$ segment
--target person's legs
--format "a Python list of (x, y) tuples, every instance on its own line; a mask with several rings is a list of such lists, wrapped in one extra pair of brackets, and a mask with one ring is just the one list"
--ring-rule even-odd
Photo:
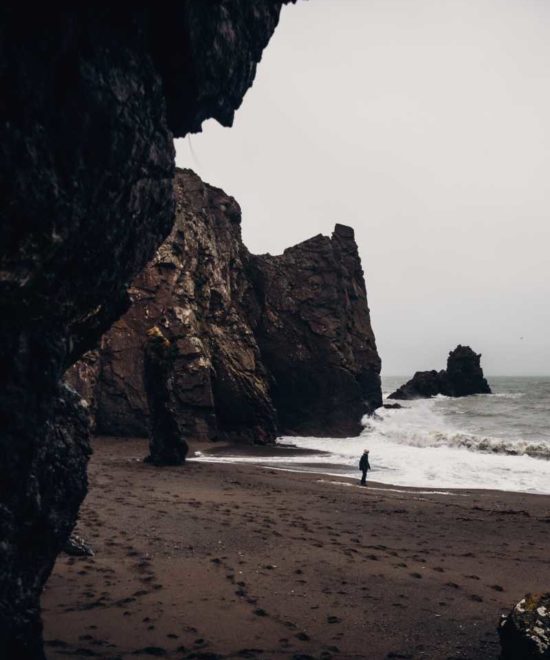
[(366, 485), (366, 483), (367, 471), (365, 470), (362, 471), (361, 485)]

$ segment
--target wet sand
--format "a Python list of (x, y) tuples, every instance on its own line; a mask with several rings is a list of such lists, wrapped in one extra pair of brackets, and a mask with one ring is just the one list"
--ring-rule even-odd
[(97, 439), (90, 469), (90, 491), (82, 509), (77, 531), (95, 548), (94, 558), (60, 556), (43, 597), (47, 657), (150, 658), (255, 658), (262, 659), (353, 658), (497, 659), (499, 650), (496, 628), (500, 614), (528, 592), (547, 588), (550, 581), (550, 497), (486, 491), (444, 491), (450, 494), (375, 484), (362, 488), (350, 480), (283, 471), (257, 466), (192, 462), (180, 468), (156, 468), (138, 461), (146, 454), (146, 441)]

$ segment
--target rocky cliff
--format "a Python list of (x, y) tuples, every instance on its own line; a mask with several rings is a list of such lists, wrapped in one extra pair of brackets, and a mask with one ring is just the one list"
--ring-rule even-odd
[(241, 240), (240, 209), (237, 203), (222, 191), (206, 184), (190, 170), (177, 171), (174, 186), (176, 201), (176, 219), (171, 233), (148, 266), (134, 281), (130, 289), (132, 304), (128, 311), (103, 338), (94, 375), (97, 380), (95, 387), (84, 389), (74, 378), (83, 370), (79, 362), (68, 374), (69, 381), (85, 397), (96, 404), (96, 433), (107, 435), (148, 435), (148, 409), (143, 380), (143, 361), (146, 332), (156, 324), (178, 348), (172, 376), (177, 422), (190, 438), (202, 440), (224, 437), (234, 440), (264, 442), (274, 439), (276, 431), (276, 416), (270, 397), (267, 377), (249, 321), (250, 311), (254, 304), (254, 295), (247, 273), (249, 255)]
[(402, 400), (422, 398), (429, 398), (438, 394), (454, 397), (458, 397), (481, 393), (491, 393), (491, 389), (484, 377), (480, 362), (481, 355), (474, 352), (470, 347), (460, 345), (449, 353), (446, 370), (436, 371), (416, 372), (412, 379), (392, 393), (388, 398)]
[(170, 230), (173, 220), (173, 138), (199, 129), (203, 118), (214, 117), (228, 126), (255, 74), (256, 65), (277, 23), (282, 0), (217, 0), (182, 0), (178, 2), (97, 5), (45, 3), (34, 6), (8, 1), (0, 8), (0, 456), (0, 656), (8, 658), (43, 658), (38, 598), (56, 556), (69, 535), (85, 492), (89, 432), (78, 400), (60, 383), (64, 371), (88, 350), (127, 308), (127, 285), (146, 264)]
[(91, 381), (83, 388), (77, 377), (85, 370), (79, 362), (67, 376), (96, 411), (96, 432), (107, 435), (146, 435), (148, 427), (148, 412), (143, 377), (143, 356), (147, 331), (156, 324), (178, 349), (172, 376), (176, 421), (190, 439), (226, 439), (259, 443), (271, 442), (278, 432), (323, 435), (352, 435), (360, 432), (362, 415), (381, 405), (380, 363), (369, 318), (364, 277), (352, 229), (337, 224), (333, 237), (317, 236), (278, 255), (251, 255), (241, 241), (240, 208), (234, 199), (204, 182), (188, 169), (176, 172), (176, 220), (172, 232), (150, 264), (131, 284), (132, 307), (104, 337)]
[(259, 308), (254, 330), (266, 369), (270, 372), (272, 398), (279, 415), (281, 429), (288, 434), (342, 436), (357, 435), (361, 429), (361, 417), (381, 405), (380, 362), (371, 325), (363, 272), (352, 228), (337, 224), (331, 238), (319, 235), (287, 250), (280, 256), (263, 255), (251, 258), (251, 275)]

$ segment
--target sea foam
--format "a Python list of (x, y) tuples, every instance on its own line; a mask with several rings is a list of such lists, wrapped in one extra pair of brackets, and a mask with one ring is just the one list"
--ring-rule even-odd
[(391, 485), (439, 489), (443, 488), (484, 489), (550, 494), (550, 436), (549, 431), (550, 379), (502, 379), (492, 383), (496, 394), (459, 398), (436, 397), (428, 400), (406, 401), (401, 409), (379, 409), (374, 416), (364, 418), (364, 432), (357, 438), (283, 437), (278, 441), (306, 449), (319, 450), (324, 454), (268, 457), (204, 456), (198, 460), (233, 462), (250, 462), (302, 471), (310, 471), (338, 477), (359, 477), (358, 461), (365, 447), (370, 450), (371, 480)]

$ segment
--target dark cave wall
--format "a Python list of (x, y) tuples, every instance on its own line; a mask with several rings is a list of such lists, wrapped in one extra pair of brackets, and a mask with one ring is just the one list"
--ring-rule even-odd
[(102, 334), (128, 308), (127, 287), (168, 233), (173, 220), (173, 136), (199, 129), (201, 121), (211, 115), (228, 125), (254, 77), (256, 64), (277, 22), (281, 4), (280, 0), (203, 2), (190, 0), (152, 4), (139, 2), (128, 6), (46, 4), (4, 3), (0, 9), (0, 430), (0, 656), (8, 658), (43, 658), (38, 597), (58, 553), (73, 526), (86, 489), (86, 465), (89, 452), (87, 417), (77, 398), (60, 382), (64, 371), (97, 342)]

